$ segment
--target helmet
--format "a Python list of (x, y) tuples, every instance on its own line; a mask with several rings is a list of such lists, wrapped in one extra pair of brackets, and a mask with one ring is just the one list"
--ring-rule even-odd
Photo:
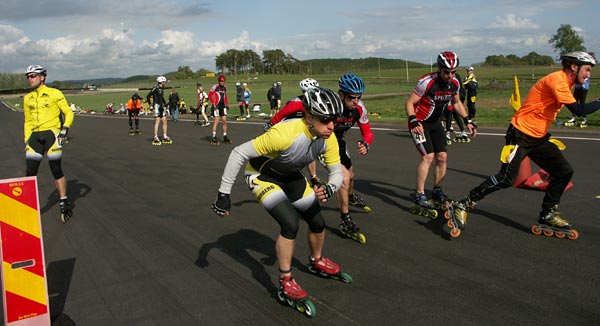
[(569, 52), (564, 54), (560, 57), (561, 61), (564, 64), (591, 65), (593, 66), (597, 63), (593, 56), (586, 52), (579, 51), (575, 51), (573, 52)]
[(312, 87), (319, 86), (319, 82), (314, 79), (310, 78), (303, 79), (305, 80), (300, 81), (299, 85), (302, 92), (304, 92), (308, 89), (306, 88)]
[(472, 71), (475, 69), (471, 66), (470, 65), (467, 69), (467, 71)]
[(339, 89), (345, 93), (350, 94), (360, 94), (364, 93), (365, 85), (363, 79), (353, 74), (345, 74), (340, 77), (338, 82), (339, 86)]
[(220, 82), (224, 82), (226, 81), (226, 77), (223, 75), (218, 75), (217, 79), (219, 83)]
[(156, 79), (157, 82), (159, 83), (163, 83), (167, 81), (166, 77), (162, 76), (158, 76)]
[(47, 71), (46, 70), (43, 66), (39, 65), (31, 65), (27, 67), (25, 75), (32, 73), (37, 73), (37, 74), (46, 76)]
[(242, 84), (240, 82), (236, 82), (235, 84), (236, 86), (240, 86)]
[(277, 87), (278, 85), (276, 81), (274, 84), (273, 82), (273, 87)]
[(199, 82), (196, 83), (197, 87), (200, 86), (201, 86), (203, 85)]
[(141, 97), (136, 93), (132, 95), (131, 99), (134, 101), (139, 100), (137, 99), (141, 99)]
[(309, 87), (306, 91), (303, 98), (303, 105), (307, 112), (314, 116), (321, 118), (335, 118), (341, 115), (343, 108), (342, 102), (338, 95), (329, 89), (317, 86), (315, 87)]
[(248, 84), (244, 82), (245, 83), (242, 83), (243, 88), (244, 87), (248, 85)]
[(459, 60), (457, 55), (453, 52), (449, 51), (445, 51), (440, 53), (437, 58), (437, 63), (439, 67), (450, 69), (454, 69), (458, 67), (459, 63)]

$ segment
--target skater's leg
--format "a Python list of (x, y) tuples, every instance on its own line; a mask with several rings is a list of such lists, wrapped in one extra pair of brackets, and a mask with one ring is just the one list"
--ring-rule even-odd
[(417, 167), (416, 184), (416, 192), (420, 193), (424, 193), (425, 189), (425, 183), (431, 166), (433, 162), (434, 157), (434, 153), (428, 153), (430, 154), (423, 155)]
[(160, 117), (156, 117), (155, 119), (154, 130), (154, 137), (157, 138), (158, 136), (158, 132), (159, 124), (161, 119)]
[(447, 169), (447, 153), (445, 152), (440, 152), (435, 154), (435, 158), (434, 181), (434, 186), (437, 187), (441, 187), (443, 181), (445, 177)]
[(59, 199), (60, 197), (62, 199), (67, 197), (67, 183), (65, 175), (60, 178), (55, 180), (55, 186), (59, 195)]
[(288, 239), (280, 234), (276, 241), (276, 252), (280, 273), (280, 277), (287, 276), (291, 275), (291, 266), (295, 244), (295, 239)]
[(224, 135), (228, 134), (227, 133), (227, 128), (228, 130), (227, 123), (227, 118), (226, 116), (222, 116), (221, 118), (222, 122), (222, 126)]
[(322, 257), (322, 250), (324, 245), (325, 237), (325, 232), (323, 231), (319, 233), (314, 233), (316, 232), (309, 231), (308, 234), (308, 242), (311, 254), (310, 255), (314, 258), (318, 258)]
[(546, 212), (559, 203), (562, 195), (573, 175), (573, 168), (565, 158), (559, 149), (554, 144), (547, 142), (532, 150), (529, 154), (529, 158), (541, 168), (550, 174), (550, 180), (543, 201), (542, 208), (542, 212)]
[(168, 131), (167, 124), (167, 119), (166, 117), (162, 117), (162, 124), (163, 136), (166, 137), (167, 137), (168, 133), (166, 132)]
[(343, 214), (347, 214), (349, 211), (349, 192), (350, 186), (353, 176), (353, 170), (349, 169), (342, 165), (343, 177), (343, 181), (337, 193), (338, 202), (340, 211)]

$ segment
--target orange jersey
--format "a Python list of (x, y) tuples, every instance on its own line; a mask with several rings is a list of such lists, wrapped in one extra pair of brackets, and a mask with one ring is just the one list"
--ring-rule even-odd
[(126, 105), (126, 108), (129, 110), (135, 110), (140, 109), (142, 108), (142, 104), (140, 100), (136, 100), (135, 103), (134, 103), (132, 99), (129, 99), (129, 100)]
[(541, 138), (545, 135), (560, 111), (563, 105), (576, 102), (571, 91), (574, 82), (568, 80), (567, 74), (562, 70), (550, 74), (539, 80), (530, 90), (522, 106), (513, 116), (511, 121), (512, 125), (522, 132), (535, 138)]

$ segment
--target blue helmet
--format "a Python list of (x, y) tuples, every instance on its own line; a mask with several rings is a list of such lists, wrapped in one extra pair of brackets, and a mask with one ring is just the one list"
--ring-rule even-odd
[(365, 85), (363, 79), (353, 74), (345, 74), (340, 77), (338, 84), (340, 90), (347, 94), (360, 94), (364, 93)]

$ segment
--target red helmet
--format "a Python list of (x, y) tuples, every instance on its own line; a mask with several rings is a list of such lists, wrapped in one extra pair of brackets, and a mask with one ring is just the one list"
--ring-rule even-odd
[(459, 65), (459, 60), (457, 55), (453, 52), (449, 51), (445, 51), (440, 53), (437, 58), (437, 62), (438, 66), (443, 68), (450, 69), (454, 69), (458, 67)]
[(223, 75), (218, 75), (217, 79), (219, 83), (220, 82), (224, 82), (226, 81), (226, 77)]

